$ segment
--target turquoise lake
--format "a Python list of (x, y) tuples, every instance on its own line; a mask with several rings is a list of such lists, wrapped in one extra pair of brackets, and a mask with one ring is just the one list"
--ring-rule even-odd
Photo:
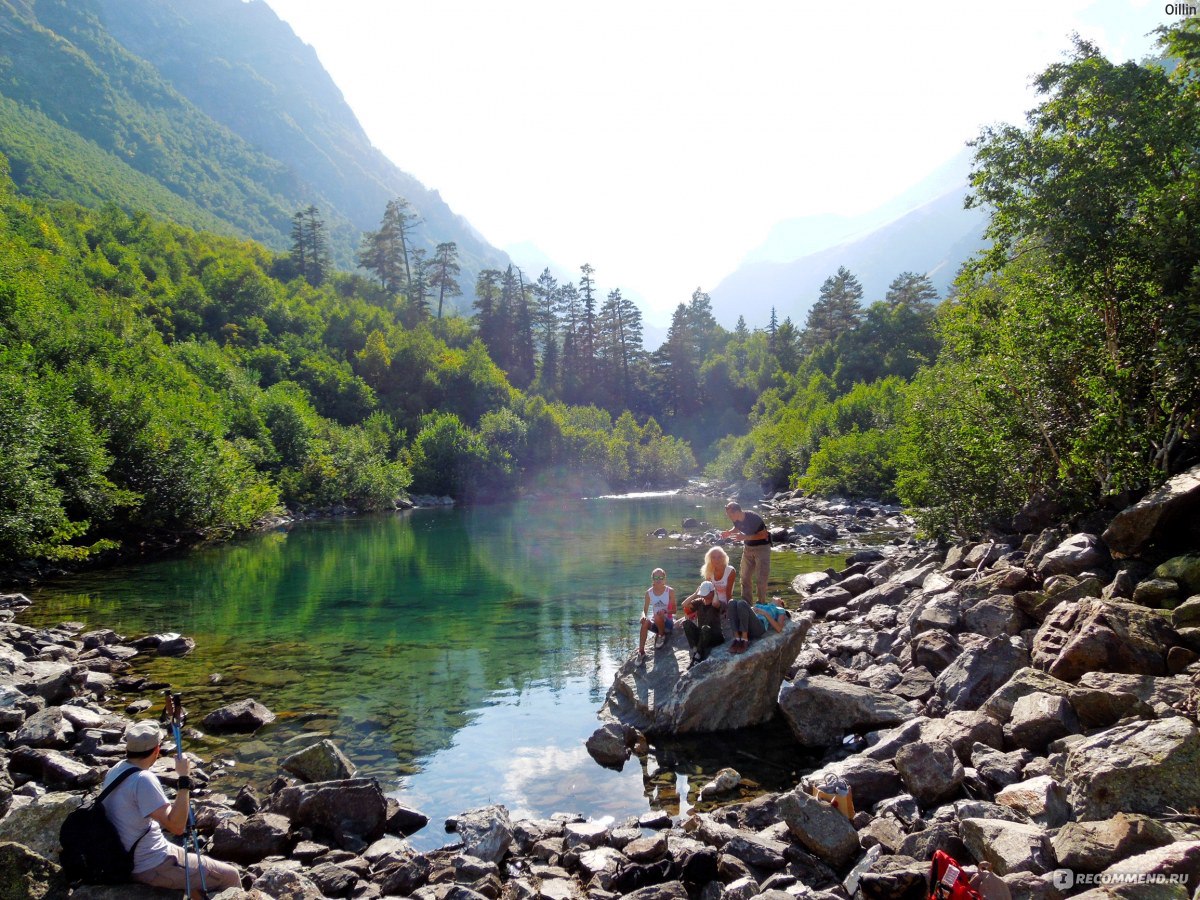
[[(662, 565), (681, 600), (697, 585), (704, 550), (650, 535), (658, 527), (676, 530), (687, 515), (725, 527), (721, 501), (662, 495), (519, 503), (316, 521), (157, 561), (61, 580), (30, 592), (36, 606), (21, 619), (37, 625), (76, 620), (89, 628), (110, 627), (129, 637), (174, 630), (194, 638), (197, 650), (183, 659), (141, 659), (134, 670), (183, 692), (194, 729), (206, 713), (227, 702), (253, 696), (277, 714), (279, 720), (254, 735), (223, 739), (193, 733), (185, 745), (207, 759), (214, 787), (232, 795), (246, 781), (263, 786), (279, 773), (278, 759), (323, 734), (332, 737), (364, 775), (375, 776), (396, 799), (429, 815), (431, 824), (411, 839), (420, 848), (445, 844), (444, 818), (485, 803), (504, 803), (515, 816), (546, 816), (559, 811), (620, 818), (658, 808), (676, 814), (694, 804), (699, 785), (726, 764), (767, 789), (791, 785), (811, 764), (780, 724), (741, 733), (654, 744), (648, 762), (633, 758), (620, 773), (597, 766), (583, 747), (617, 666), (635, 649), (643, 596), (653, 568)], [(772, 555), (771, 588), (787, 598), (794, 575), (842, 562), (834, 556)], [(161, 696), (150, 692), (119, 696), (119, 700), (151, 699), (157, 712)]]

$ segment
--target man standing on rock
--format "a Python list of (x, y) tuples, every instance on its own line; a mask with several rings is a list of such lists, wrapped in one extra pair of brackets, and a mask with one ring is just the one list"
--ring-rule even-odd
[(742, 599), (753, 605), (753, 589), (757, 590), (759, 603), (769, 603), (768, 584), (770, 561), (770, 534), (763, 519), (756, 513), (742, 510), (737, 501), (729, 500), (725, 507), (725, 512), (733, 524), (733, 528), (722, 532), (722, 537), (742, 541), (744, 547), (741, 564), (742, 587), (741, 592)]
[[(190, 782), (188, 760), (182, 755), (176, 759), (175, 768), (179, 775), (176, 798), (173, 802), (168, 801), (158, 778), (150, 769), (161, 755), (162, 732), (156, 722), (144, 721), (130, 725), (126, 731), (126, 759), (113, 767), (104, 780), (105, 787), (129, 768), (140, 770), (128, 777), (103, 802), (106, 815), (117, 831), (125, 847), (133, 852), (133, 880), (155, 887), (183, 890), (188, 880), (185, 876), (183, 849), (166, 841), (162, 828), (176, 835), (184, 834), (188, 819)], [(200, 900), (206, 895), (200, 891), (199, 865), (204, 867), (204, 883), (208, 893), (214, 895), (229, 887), (240, 887), (240, 875), (233, 865), (206, 857), (199, 861), (196, 856), (188, 856), (192, 900)]]

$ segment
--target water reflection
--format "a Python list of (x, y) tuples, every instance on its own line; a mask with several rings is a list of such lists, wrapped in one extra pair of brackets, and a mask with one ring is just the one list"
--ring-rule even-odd
[[(207, 738), (200, 748), (231, 762), (232, 779), (269, 780), (279, 756), (314, 734), (331, 734), (361, 770), (393, 785), (434, 820), (480, 803), (503, 802), (516, 812), (538, 816), (561, 810), (624, 815), (646, 809), (647, 798), (676, 811), (674, 760), (654, 762), (655, 772), (610, 772), (595, 765), (581, 749), (617, 665), (636, 644), (636, 625), (651, 568), (662, 566), (681, 595), (694, 589), (703, 552), (649, 537), (656, 527), (674, 528), (688, 515), (720, 523), (720, 503), (698, 506), (694, 498), (656, 496), (637, 499), (539, 502), (312, 523), (175, 558), (56, 583), (35, 593), (36, 606), (25, 619), (43, 623), (75, 619), (130, 635), (177, 630), (196, 638), (197, 650), (186, 659), (139, 662), (146, 674), (184, 690), (195, 722), (220, 704), (252, 695), (279, 714), (279, 722), (248, 740)], [(829, 559), (774, 555), (771, 588), (783, 591), (798, 571), (825, 567)], [(664, 757), (697, 758), (695, 745), (663, 748)]]

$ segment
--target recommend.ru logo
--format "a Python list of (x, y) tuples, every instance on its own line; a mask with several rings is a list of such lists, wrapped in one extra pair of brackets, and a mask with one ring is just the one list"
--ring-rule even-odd
[(1175, 884), (1186, 885), (1190, 877), (1185, 873), (1170, 874), (1160, 873), (1110, 871), (1101, 873), (1078, 873), (1070, 869), (1057, 869), (1050, 874), (1053, 887), (1061, 891), (1067, 891), (1075, 887), (1134, 884)]

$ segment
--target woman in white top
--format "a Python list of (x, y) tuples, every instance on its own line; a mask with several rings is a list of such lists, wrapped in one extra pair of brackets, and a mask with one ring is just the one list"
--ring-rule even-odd
[(736, 577), (736, 571), (729, 563), (729, 559), (725, 551), (720, 546), (714, 546), (706, 553), (701, 572), (704, 579), (711, 582), (716, 590), (717, 596), (723, 606), (729, 603)]
[(729, 653), (736, 654), (744, 652), (748, 647), (752, 631), (754, 637), (761, 636), (765, 629), (755, 616), (751, 616), (750, 605), (745, 600), (732, 598), (732, 592), (737, 573), (729, 563), (727, 553), (720, 546), (714, 546), (706, 553), (704, 565), (701, 572), (705, 579), (712, 582), (717, 592), (717, 596), (725, 608), (726, 620), (733, 638), (729, 648)]

